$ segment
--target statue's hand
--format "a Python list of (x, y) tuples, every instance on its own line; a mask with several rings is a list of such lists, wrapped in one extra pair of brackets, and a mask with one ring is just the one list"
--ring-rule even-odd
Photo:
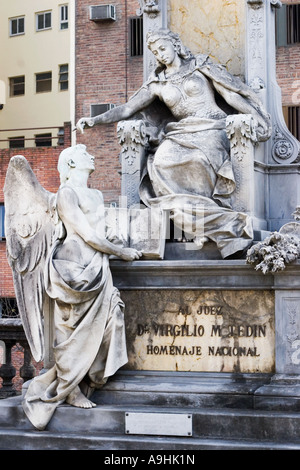
[(122, 251), (122, 253), (121, 258), (126, 261), (131, 261), (139, 259), (142, 255), (142, 252), (132, 248), (124, 248)]
[(94, 118), (86, 118), (84, 117), (79, 120), (76, 125), (76, 127), (82, 134), (84, 131), (85, 124), (86, 125), (90, 126), (88, 127), (93, 127), (95, 123)]

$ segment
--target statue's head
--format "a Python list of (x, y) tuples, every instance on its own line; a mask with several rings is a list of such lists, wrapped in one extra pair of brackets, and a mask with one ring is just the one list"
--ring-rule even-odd
[(151, 51), (153, 44), (159, 40), (163, 40), (167, 41), (171, 43), (176, 54), (183, 59), (189, 59), (193, 57), (193, 55), (189, 49), (185, 46), (183, 44), (178, 34), (173, 32), (168, 29), (159, 29), (154, 31), (150, 30), (147, 34), (146, 39), (147, 46)]
[(86, 149), (86, 146), (82, 144), (80, 144), (64, 149), (60, 154), (57, 167), (60, 175), (61, 184), (66, 183), (69, 179), (71, 175), (74, 170), (88, 171), (91, 174), (94, 170), (94, 157), (89, 154)]

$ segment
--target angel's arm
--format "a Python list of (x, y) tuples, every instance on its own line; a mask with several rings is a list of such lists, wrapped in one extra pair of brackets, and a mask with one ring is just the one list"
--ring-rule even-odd
[(59, 190), (57, 201), (57, 207), (59, 215), (61, 219), (68, 231), (75, 233), (81, 237), (85, 242), (96, 250), (110, 255), (114, 255), (128, 261), (140, 258), (141, 253), (136, 250), (129, 248), (122, 248), (115, 245), (110, 242), (105, 238), (101, 238), (89, 223), (84, 213), (80, 208), (78, 198), (72, 188), (68, 187), (64, 187)]
[(151, 87), (142, 87), (127, 103), (121, 105), (93, 118), (81, 118), (77, 124), (77, 128), (82, 132), (85, 125), (92, 126), (96, 124), (107, 124), (116, 122), (128, 119), (136, 113), (142, 110), (152, 103), (155, 99), (156, 95)]

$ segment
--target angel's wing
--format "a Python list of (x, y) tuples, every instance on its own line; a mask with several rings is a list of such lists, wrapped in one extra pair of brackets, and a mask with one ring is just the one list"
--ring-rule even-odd
[(11, 158), (8, 168), (4, 187), (5, 209), (5, 231), (7, 247), (7, 258), (12, 270), (17, 303), (24, 330), (33, 356), (38, 362), (44, 358), (43, 306), (45, 292), (43, 274), (45, 261), (54, 239), (55, 225), (51, 217), (51, 208), (56, 195), (45, 190), (38, 181), (25, 157), (18, 155)]

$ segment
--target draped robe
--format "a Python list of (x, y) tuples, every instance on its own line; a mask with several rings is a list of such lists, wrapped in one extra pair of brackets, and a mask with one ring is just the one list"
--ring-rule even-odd
[[(149, 156), (140, 187), (140, 199), (149, 207), (159, 205), (162, 209), (169, 210), (175, 225), (180, 228), (201, 247), (204, 236), (215, 242), (223, 258), (247, 248), (253, 238), (252, 219), (246, 214), (232, 210), (231, 197), (236, 187), (235, 176), (230, 157), (230, 148), (226, 130), (226, 113), (219, 112), (213, 97), (211, 101), (211, 111), (208, 106), (207, 117), (197, 103), (197, 92), (201, 102), (201, 81), (206, 83), (206, 88), (212, 89), (212, 82), (218, 91), (231, 96), (231, 101), (236, 102), (236, 109), (242, 113), (245, 109), (255, 111), (260, 117), (260, 126), (258, 132), (258, 140), (267, 140), (270, 131), (269, 124), (269, 117), (263, 109), (255, 93), (237, 78), (230, 75), (223, 67), (213, 64), (206, 55), (200, 55), (191, 60), (181, 73), (169, 78), (165, 76), (164, 69), (158, 69), (143, 86), (153, 88), (162, 101), (164, 101), (174, 116), (164, 127), (164, 136), (154, 154)], [(168, 87), (168, 94), (164, 91)]]
[(30, 384), (23, 401), (23, 408), (28, 418), (37, 429), (42, 430), (46, 427), (58, 405), (62, 404), (75, 387), (83, 382), (96, 388), (100, 388), (116, 371), (128, 361), (126, 349), (125, 330), (123, 309), (124, 305), (120, 298), (118, 290), (113, 286), (109, 263), (109, 256), (96, 250), (91, 262), (84, 266), (73, 262), (55, 259), (55, 253), (61, 241), (57, 240), (47, 261), (45, 271), (45, 285), (46, 293), (52, 300), (56, 340), (54, 344), (54, 366), (42, 375), (35, 377)]

